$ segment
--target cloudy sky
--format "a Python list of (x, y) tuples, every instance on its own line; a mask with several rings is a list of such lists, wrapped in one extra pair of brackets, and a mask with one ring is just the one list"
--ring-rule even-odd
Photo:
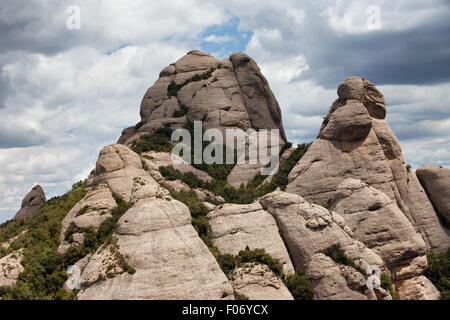
[[(157, 78), (160, 70), (193, 49), (200, 49), (222, 59), (237, 51), (245, 52), (257, 61), (268, 80), (280, 104), (289, 141), (297, 143), (312, 141), (317, 134), (324, 115), (335, 98), (337, 85), (348, 76), (357, 75), (373, 81), (385, 95), (388, 106), (388, 121), (401, 142), (407, 162), (416, 167), (428, 162), (450, 167), (450, 4), (449, 0), (345, 1), (336, 0), (298, 1), (229, 0), (225, 1), (186, 0), (69, 0), (0, 0), (0, 222), (11, 218), (20, 206), (21, 198), (36, 184), (42, 184), (48, 198), (66, 192), (75, 181), (85, 178), (93, 167), (101, 147), (115, 142), (123, 129), (138, 122), (140, 101), (146, 90)], [(80, 29), (74, 28), (77, 15), (77, 7), (80, 11)]]

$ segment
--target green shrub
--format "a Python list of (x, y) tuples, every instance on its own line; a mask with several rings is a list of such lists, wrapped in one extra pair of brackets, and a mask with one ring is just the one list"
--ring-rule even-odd
[(440, 253), (436, 253), (432, 251), (427, 252), (428, 267), (425, 272), (425, 276), (434, 284), (441, 293), (441, 300), (450, 300), (450, 248), (448, 248), (446, 252)]
[(140, 128), (146, 123), (141, 121), (135, 125), (135, 129), (136, 131), (140, 129)]
[(233, 271), (236, 267), (236, 261), (234, 256), (229, 254), (223, 254), (225, 255), (220, 255), (217, 259), (217, 261), (219, 264), (222, 270), (226, 275)]
[(85, 238), (85, 246), (91, 249), (95, 249), (102, 244), (109, 241), (114, 231), (116, 225), (121, 216), (130, 208), (131, 208), (132, 204), (125, 201), (119, 196), (117, 194), (113, 194), (117, 205), (111, 212), (112, 216), (104, 221), (103, 221), (95, 235), (95, 237), (91, 243), (87, 243)]
[[(257, 194), (258, 197), (268, 193), (272, 192), (279, 187), (283, 192), (286, 188), (288, 183), (288, 176), (294, 167), (300, 160), (306, 152), (311, 144), (299, 144), (296, 149), (286, 160), (281, 163), (278, 171), (272, 178), (270, 182), (265, 184), (258, 187)], [(259, 175), (253, 179), (257, 181), (262, 179), (262, 177), (266, 178), (266, 176)]]
[(329, 199), (326, 204), (321, 205), (328, 210), (330, 211), (331, 209), (332, 203), (332, 199)]
[(397, 293), (395, 291), (393, 285), (392, 280), (388, 274), (383, 272), (381, 275), (380, 281), (381, 283), (381, 287), (388, 291), (390, 291), (389, 292), (394, 300), (396, 300), (399, 298)]
[(235, 300), (248, 300), (250, 299), (246, 296), (242, 294), (241, 294), (235, 290), (233, 291), (235, 292), (233, 292)]
[(192, 219), (192, 224), (196, 230), (200, 237), (209, 235), (208, 234), (210, 229), (210, 225), (208, 221), (205, 216), (199, 216), (201, 217), (193, 218)]
[(314, 290), (311, 284), (307, 278), (305, 272), (301, 270), (296, 270), (295, 274), (287, 276), (285, 282), (287, 287), (293, 296), (295, 300), (313, 300), (314, 296)]
[(182, 105), (179, 110), (175, 110), (172, 116), (172, 117), (176, 118), (185, 116), (189, 112), (189, 108), (184, 105)]
[(329, 247), (321, 251), (321, 253), (326, 254), (324, 255), (328, 256), (337, 263), (345, 265), (352, 267), (358, 271), (365, 276), (366, 276), (366, 272), (360, 266), (356, 265), (354, 261), (350, 258), (346, 256), (345, 251), (341, 248), (340, 244), (334, 244)]
[(72, 185), (72, 190), (76, 189), (81, 188), (84, 182), (81, 180)]
[[(215, 164), (217, 163), (209, 164), (202, 163), (200, 164), (196, 164), (194, 151), (191, 155), (191, 165), (198, 169), (203, 171), (209, 174), (213, 178), (220, 181), (226, 181), (229, 174), (234, 167), (237, 160), (237, 156), (234, 150), (234, 164), (226, 164), (226, 159), (227, 149), (225, 145), (221, 147), (223, 156), (222, 160), (222, 164)], [(194, 136), (194, 123), (191, 121), (189, 121), (184, 124), (183, 128), (189, 131), (192, 137)], [(207, 141), (202, 141), (202, 151), (211, 143)], [(193, 140), (190, 149), (194, 150)], [(202, 136), (204, 135), (204, 131), (202, 127)], [(204, 119), (201, 120), (204, 121)]]
[(247, 246), (246, 249), (239, 252), (238, 256), (236, 257), (237, 265), (240, 265), (246, 263), (258, 263), (267, 265), (275, 274), (281, 277), (283, 273), (283, 269), (282, 265), (278, 260), (273, 258), (268, 254), (266, 253), (264, 249), (260, 249), (250, 250)]
[[(0, 290), (0, 296), (4, 299), (32, 300), (35, 299), (74, 299), (74, 293), (68, 293), (63, 289), (63, 285), (67, 278), (66, 269), (71, 263), (69, 255), (63, 255), (57, 252), (59, 244), (59, 235), (61, 228), (61, 222), (66, 215), (78, 201), (82, 199), (86, 193), (84, 183), (74, 185), (74, 189), (62, 196), (50, 199), (43, 207), (31, 216), (19, 221), (11, 221), (0, 226), (0, 238), (16, 236), (24, 229), (29, 230), (20, 239), (20, 247), (24, 249), (24, 256), (22, 263), (24, 270), (19, 276), (17, 282), (14, 287)], [(74, 251), (69, 251), (70, 255)]]
[(145, 135), (136, 140), (133, 141), (131, 147), (132, 150), (137, 153), (140, 154), (144, 152), (154, 151), (159, 152), (171, 152), (172, 146), (170, 139), (172, 130), (169, 128), (164, 127), (158, 129), (152, 134)]
[(178, 84), (173, 81), (169, 84), (167, 89), (168, 91), (168, 95), (169, 97), (176, 96), (179, 90), (185, 86), (186, 85), (192, 82), (197, 82), (203, 80), (209, 79), (215, 70), (216, 69), (212, 68), (210, 70), (206, 72), (201, 74), (197, 74), (186, 80), (180, 84)]

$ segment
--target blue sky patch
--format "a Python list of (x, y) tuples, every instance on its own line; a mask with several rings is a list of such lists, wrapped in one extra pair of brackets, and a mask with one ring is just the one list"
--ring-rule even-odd
[(248, 31), (239, 31), (238, 28), (241, 20), (237, 17), (233, 17), (231, 20), (221, 25), (215, 25), (208, 28), (200, 35), (201, 41), (201, 50), (211, 54), (220, 59), (226, 58), (235, 52), (245, 52), (246, 47), (254, 32)]

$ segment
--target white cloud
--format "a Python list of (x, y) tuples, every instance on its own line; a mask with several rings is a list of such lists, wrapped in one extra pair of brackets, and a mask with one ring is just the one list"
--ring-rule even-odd
[[(68, 190), (75, 181), (86, 177), (93, 168), (101, 148), (116, 141), (124, 127), (139, 122), (140, 101), (145, 92), (157, 78), (161, 69), (178, 59), (198, 44), (198, 36), (206, 27), (225, 21), (227, 17), (223, 10), (199, 1), (146, 2), (77, 1), (82, 10), (82, 31), (70, 31), (67, 47), (53, 54), (49, 54), (38, 47), (22, 47), (19, 40), (30, 40), (29, 27), (15, 33), (18, 38), (14, 45), (14, 54), (6, 50), (8, 43), (3, 43), (0, 58), (2, 74), (8, 85), (8, 95), (0, 112), (1, 133), (8, 133), (7, 140), (14, 146), (36, 145), (28, 148), (0, 149), (0, 222), (10, 217), (19, 209), (22, 197), (36, 184), (41, 184), (49, 197), (61, 194)], [(26, 22), (35, 29), (34, 36), (43, 43), (62, 42), (61, 33), (67, 33), (63, 16), (66, 3), (49, 1), (56, 6), (49, 8), (41, 2), (30, 2), (22, 11), (18, 10), (16, 18), (10, 17), (9, 24), (19, 20)], [(74, 44), (69, 37), (79, 37)], [(133, 43), (121, 48), (123, 43)], [(7, 14), (14, 16), (14, 9)], [(16, 6), (8, 3), (7, 8)], [(58, 24), (63, 21), (63, 28)]]
[(235, 38), (228, 35), (226, 35), (220, 36), (213, 34), (204, 38), (204, 41), (209, 42), (215, 43), (217, 44), (229, 42), (236, 41), (236, 39)]

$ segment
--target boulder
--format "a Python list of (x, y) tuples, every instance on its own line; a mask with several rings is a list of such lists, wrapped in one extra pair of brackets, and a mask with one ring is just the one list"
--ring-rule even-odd
[(83, 233), (73, 233), (72, 240), (66, 239), (67, 231), (72, 224), (81, 229), (93, 228), (98, 229), (102, 222), (111, 217), (112, 217), (111, 212), (117, 205), (107, 184), (103, 183), (100, 183), (89, 191), (82, 200), (75, 205), (64, 218), (62, 222), (60, 238), (61, 242), (58, 251), (63, 254), (68, 248), (74, 244), (82, 244), (84, 240)]
[(372, 124), (372, 120), (367, 110), (361, 102), (357, 100), (348, 100), (346, 104), (334, 111), (330, 116), (329, 122), (322, 132), (321, 137), (328, 140), (353, 141), (366, 137), (370, 131)]
[(417, 169), (416, 173), (425, 190), (439, 215), (440, 215), (447, 225), (450, 225), (450, 170), (441, 166), (433, 165), (426, 165)]
[(348, 256), (364, 269), (372, 265), (376, 265), (381, 269), (384, 265), (382, 260), (376, 253), (369, 249), (362, 243), (352, 238), (350, 228), (342, 217), (335, 213), (333, 213), (323, 207), (310, 203), (300, 196), (280, 191), (276, 191), (261, 198), (260, 202), (264, 209), (274, 216), (284, 241), (292, 257), (294, 267), (306, 270), (312, 258), (316, 253), (325, 249), (334, 244), (339, 244)]
[(416, 277), (403, 280), (396, 282), (396, 289), (398, 293), (401, 300), (439, 300), (440, 296), (440, 292), (436, 288), (425, 276), (421, 275)]
[(136, 202), (140, 199), (148, 197), (152, 197), (158, 195), (163, 197), (168, 195), (168, 191), (161, 187), (144, 168), (144, 163), (140, 156), (124, 145), (119, 144), (115, 144), (106, 147), (101, 151), (96, 165), (93, 182), (94, 185), (105, 182), (113, 193), (120, 197), (127, 202)]
[(24, 269), (21, 263), (23, 259), (23, 249), (12, 252), (12, 253), (0, 259), (0, 287), (10, 287), (14, 286), (17, 281), (19, 275)]
[(291, 294), (284, 284), (282, 280), (275, 275), (266, 265), (246, 263), (233, 271), (230, 276), (231, 280), (230, 281), (234, 290), (252, 300), (294, 300)]
[(414, 229), (407, 218), (400, 210), (394, 201), (382, 192), (357, 179), (348, 179), (340, 184), (333, 200), (331, 210), (341, 215), (352, 230), (354, 238), (362, 242), (381, 256), (388, 267), (392, 268), (403, 261), (424, 255), (426, 250), (425, 244), (422, 238)]
[(444, 227), (437, 214), (425, 191), (417, 178), (416, 173), (411, 170), (408, 173), (408, 179), (407, 200), (410, 216), (410, 220), (420, 233), (425, 241), (427, 248), (439, 252), (445, 252), (450, 246), (450, 231)]
[(255, 203), (247, 205), (225, 204), (220, 206), (208, 214), (207, 218), (211, 226), (211, 236), (216, 247), (224, 254), (237, 255), (241, 250), (245, 250), (247, 246), (251, 249), (265, 249), (266, 253), (277, 259), (282, 263), (284, 273), (289, 274), (294, 274), (294, 269), (291, 260), (281, 237), (276, 223), (272, 215), (265, 211), (259, 203)]
[(387, 194), (390, 198), (396, 201), (403, 211), (406, 211), (407, 170), (398, 141), (385, 120), (381, 109), (385, 110), (384, 97), (370, 81), (355, 77), (350, 77), (341, 84), (338, 89), (338, 98), (333, 104), (323, 123), (318, 137), (309, 148), (307, 152), (289, 174), (289, 183), (285, 191), (298, 194), (317, 204), (326, 204), (334, 195), (340, 183), (349, 177), (362, 180)]
[(14, 217), (14, 221), (15, 220), (23, 219), (31, 215), (38, 210), (43, 207), (46, 202), (46, 199), (44, 191), (41, 186), (37, 185), (25, 196), (22, 202), (21, 208)]
[(82, 290), (79, 295), (78, 299), (139, 299), (159, 300), (170, 299), (233, 299), (233, 289), (206, 245), (201, 241), (191, 223), (191, 218), (189, 209), (179, 201), (154, 198), (147, 198), (140, 200), (121, 217), (116, 227), (117, 249), (131, 267), (135, 269), (135, 274), (125, 273), (118, 268), (109, 278), (100, 275), (105, 275), (105, 269), (111, 262), (104, 263), (105, 256), (110, 256), (110, 250), (101, 247), (90, 260), (81, 276)]
[[(151, 132), (162, 125), (167, 124), (173, 128), (179, 128), (187, 121), (203, 120), (204, 128), (216, 128), (220, 129), (231, 128), (239, 128), (245, 130), (250, 128), (259, 129), (280, 129), (282, 138), (286, 140), (281, 118), (281, 111), (267, 81), (260, 71), (255, 61), (243, 53), (235, 53), (228, 59), (221, 61), (208, 54), (195, 50), (189, 53), (173, 64), (167, 67), (160, 73), (160, 77), (150, 89), (145, 94), (141, 104), (141, 121), (139, 126), (126, 129), (119, 140), (120, 143), (130, 144), (138, 133)], [(179, 110), (183, 107), (189, 109), (186, 117), (173, 117), (174, 111)], [(169, 92), (168, 87), (173, 82), (181, 86), (176, 92)]]
[(321, 253), (316, 253), (311, 258), (311, 260), (308, 265), (306, 274), (314, 288), (314, 300), (378, 300), (373, 290), (367, 288), (366, 284), (366, 280), (364, 276), (356, 270), (350, 267), (338, 264), (328, 257)]

